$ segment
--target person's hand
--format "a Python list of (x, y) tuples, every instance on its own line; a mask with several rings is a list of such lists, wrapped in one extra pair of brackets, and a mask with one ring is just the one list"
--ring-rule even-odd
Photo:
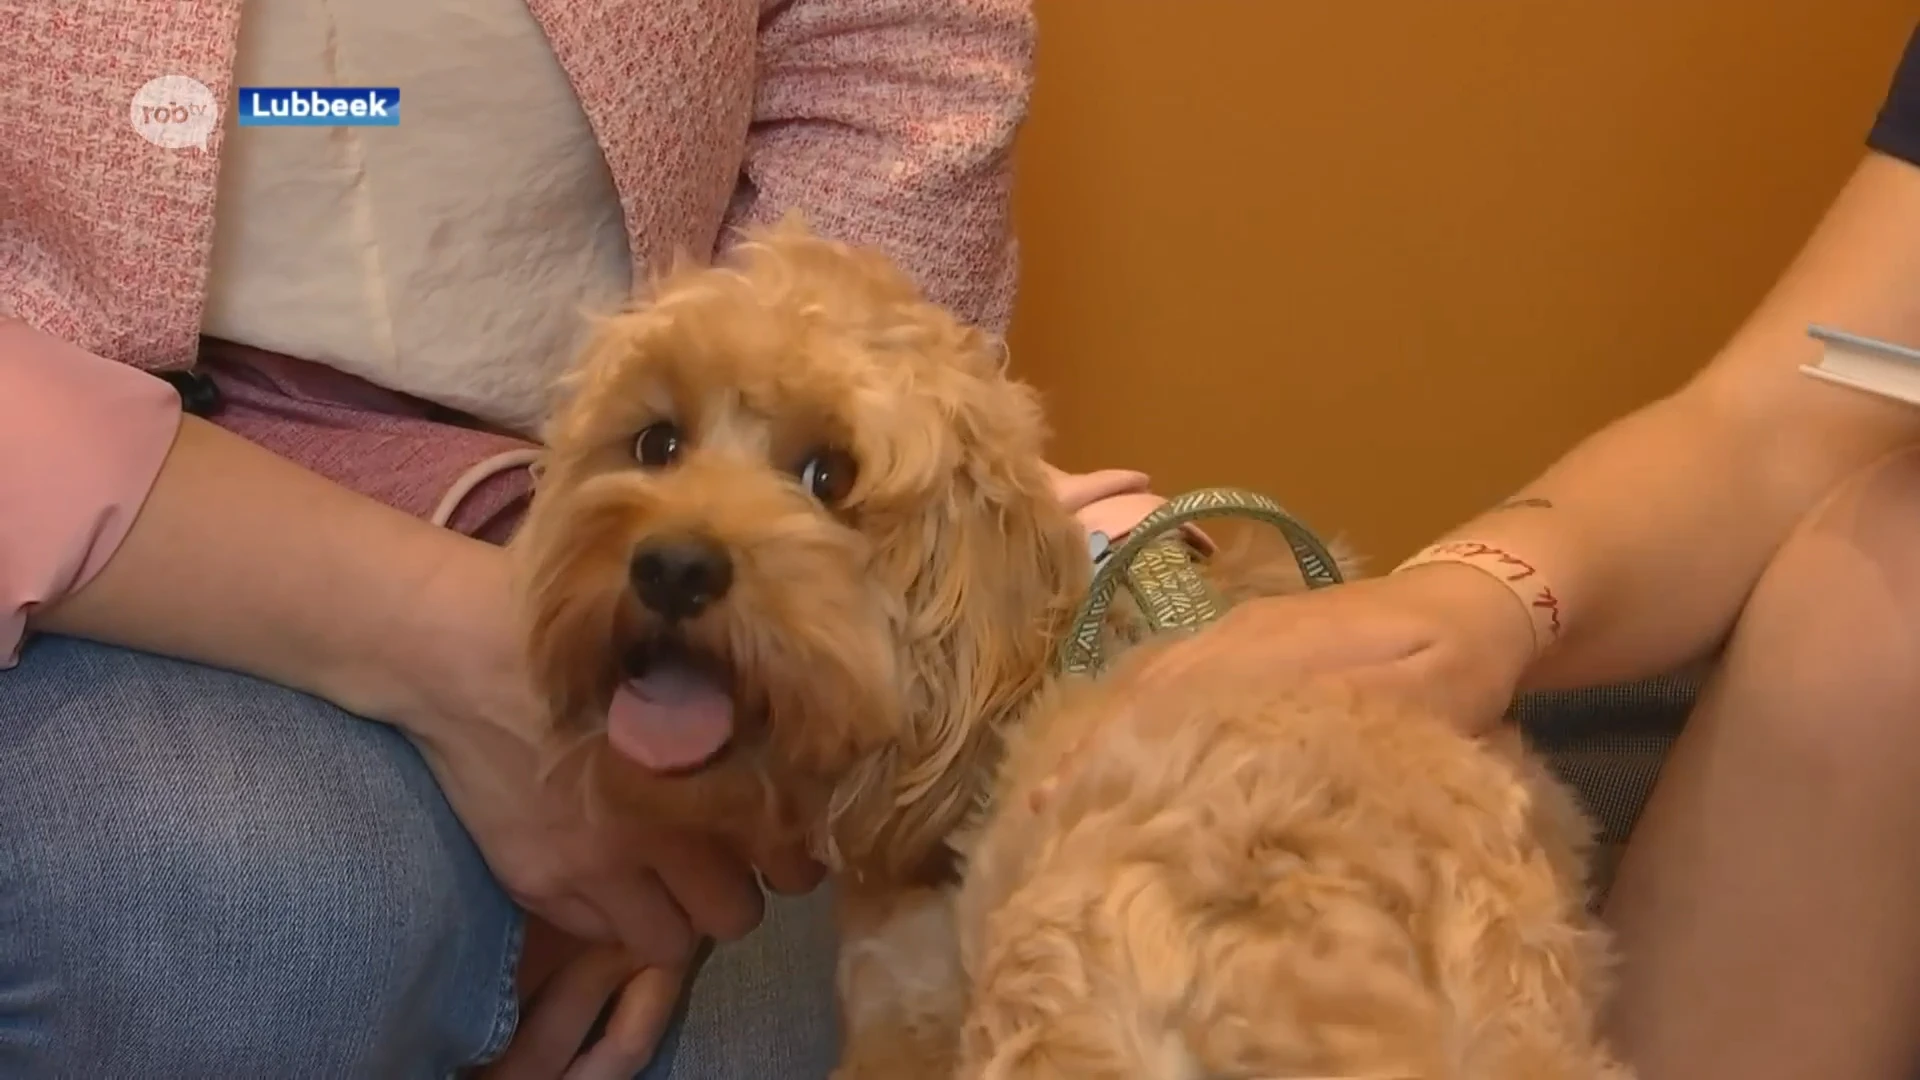
[(650, 1063), (674, 1015), (685, 979), (685, 967), (641, 967), (618, 945), (583, 943), (564, 935), (538, 918), (529, 918), (518, 984), (523, 1016), (507, 1052), (478, 1072), (479, 1080), (630, 1080)]
[[(777, 892), (798, 893), (816, 886), (824, 872), (802, 849), (730, 850), (718, 837), (662, 827), (589, 800), (592, 789), (566, 770), (547, 771), (552, 758), (548, 724), (525, 671), (505, 555), (498, 548), (449, 535), (451, 546), (418, 588), (419, 625), (399, 639), (412, 643), (394, 660), (404, 691), (387, 711), (419, 747), (450, 803), (508, 894), (528, 913), (528, 934), (519, 972), (523, 1020), (507, 1052), (482, 1075), (499, 1080), (625, 1080), (645, 1068), (670, 1018), (695, 949), (702, 938), (736, 939), (756, 927), (764, 910), (760, 880)], [(581, 1042), (606, 1012), (605, 1030), (584, 1050)]]
[(1136, 702), (1186, 686), (1246, 680), (1260, 681), (1338, 673), (1357, 681), (1388, 686), (1443, 713), (1470, 730), (1492, 726), (1504, 711), (1534, 650), (1533, 628), (1524, 608), (1509, 589), (1482, 571), (1456, 563), (1429, 563), (1400, 573), (1289, 596), (1266, 598), (1244, 603), (1201, 632), (1154, 655), (1129, 676)]
[[(1398, 573), (1289, 596), (1258, 599), (1237, 606), (1212, 625), (1109, 677), (1123, 680), (1116, 698), (1128, 712), (1151, 710), (1176, 701), (1192, 686), (1283, 686), (1290, 680), (1330, 674), (1387, 690), (1435, 711), (1475, 734), (1498, 725), (1534, 652), (1533, 626), (1524, 606), (1503, 584), (1479, 570), (1455, 563), (1429, 563)], [(1035, 794), (1042, 803), (1059, 780), (1058, 774)], [(1071, 768), (1072, 753), (1062, 767)]]
[[(1083, 474), (1068, 473), (1050, 464), (1042, 463), (1055, 496), (1089, 535), (1097, 532), (1116, 542), (1167, 501), (1151, 490), (1151, 480), (1147, 474), (1127, 469), (1106, 469)], [(1213, 550), (1212, 539), (1191, 523), (1183, 530), (1192, 543), (1204, 550)]]
[[(764, 900), (747, 853), (728, 850), (716, 838), (673, 830), (589, 801), (589, 790), (561, 773), (548, 776), (547, 722), (525, 670), (505, 554), (493, 546), (449, 535), (447, 548), (421, 582), (405, 654), (393, 660), (406, 675), (395, 682), (406, 690), (392, 710), (394, 720), (418, 745), (450, 803), (478, 845), (501, 884), (518, 904), (576, 938), (619, 944), (636, 967), (676, 969), (685, 965), (700, 938), (737, 939), (759, 923)], [(762, 855), (760, 868), (774, 888), (798, 892), (816, 881), (802, 852)]]

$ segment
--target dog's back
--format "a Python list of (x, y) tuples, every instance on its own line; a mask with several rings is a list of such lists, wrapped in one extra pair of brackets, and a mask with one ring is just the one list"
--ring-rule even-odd
[[(996, 816), (975, 844), (959, 913), (974, 995), (965, 1035), (966, 1077), (1191, 1080), (1324, 1077), (1384, 1080), (1613, 1080), (1624, 1075), (1601, 1048), (1592, 1029), (1605, 984), (1605, 946), (1583, 909), (1584, 822), (1567, 794), (1518, 749), (1465, 739), (1431, 716), (1409, 715), (1330, 685), (1291, 695), (1223, 687), (1200, 688), (1178, 712), (1113, 720), (1117, 705), (1099, 682), (1059, 686), (1029, 724), (1035, 740), (1013, 748)], [(1066, 780), (1036, 814), (1025, 800), (1080, 730), (1095, 728)]]

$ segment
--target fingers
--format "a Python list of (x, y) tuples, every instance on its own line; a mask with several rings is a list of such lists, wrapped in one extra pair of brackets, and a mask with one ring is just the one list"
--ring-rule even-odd
[(516, 970), (516, 991), (521, 1001), (529, 1000), (539, 994), (552, 976), (559, 972), (581, 947), (580, 940), (566, 933), (547, 920), (529, 912), (525, 917), (520, 958)]
[(616, 938), (626, 949), (636, 963), (641, 966), (682, 965), (690, 958), (697, 943), (694, 924), (670, 890), (653, 872), (639, 871), (632, 876), (607, 882), (594, 895), (594, 904)]
[(480, 1074), (486, 1080), (549, 1080), (561, 1076), (579, 1053), (583, 1042), (603, 1007), (636, 971), (636, 965), (619, 946), (603, 945), (590, 948), (569, 959), (547, 981), (540, 992), (524, 1006), (522, 1019), (506, 1052)]
[[(693, 932), (723, 941), (737, 940), (758, 926), (764, 914), (764, 897), (749, 864), (708, 837), (680, 834), (658, 841), (653, 862), (657, 873), (678, 905), (688, 915)], [(676, 959), (685, 962), (685, 953)]]
[(606, 940), (615, 937), (615, 930), (598, 908), (580, 896), (573, 895), (542, 896), (519, 896), (515, 899), (530, 911), (536, 911), (558, 930), (571, 937), (588, 940)]
[(1110, 469), (1086, 474), (1068, 474), (1054, 469), (1050, 476), (1056, 497), (1071, 511), (1078, 511), (1099, 500), (1147, 490), (1149, 479), (1145, 474), (1133, 470)]
[(630, 1080), (650, 1063), (672, 1019), (684, 984), (684, 968), (653, 967), (640, 971), (628, 981), (601, 1038), (585, 1051), (565, 1074), (563, 1080)]

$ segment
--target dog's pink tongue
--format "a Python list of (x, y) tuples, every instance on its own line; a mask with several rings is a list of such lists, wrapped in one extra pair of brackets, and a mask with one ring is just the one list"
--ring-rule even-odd
[(706, 762), (725, 746), (733, 732), (733, 704), (728, 690), (706, 675), (683, 665), (667, 664), (626, 682), (616, 691), (608, 715), (608, 738), (614, 748), (647, 768), (663, 771), (690, 768)]

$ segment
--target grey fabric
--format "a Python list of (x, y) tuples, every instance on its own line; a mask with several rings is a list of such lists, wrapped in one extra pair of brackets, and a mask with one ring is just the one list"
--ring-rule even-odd
[(1581, 796), (1598, 823), (1602, 844), (1624, 844), (1648, 798), (1668, 751), (1686, 719), (1698, 691), (1701, 676), (1694, 671), (1637, 682), (1579, 690), (1527, 694), (1516, 701), (1513, 713), (1532, 743)]

